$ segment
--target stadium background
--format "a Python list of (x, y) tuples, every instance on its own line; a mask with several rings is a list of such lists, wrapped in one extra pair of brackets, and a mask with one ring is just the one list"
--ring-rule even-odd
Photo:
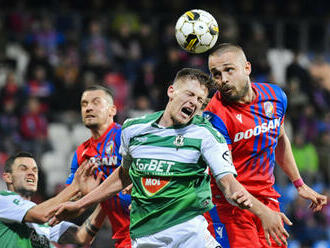
[[(278, 83), (287, 93), (289, 106), (286, 121), (286, 128), (292, 143), (295, 158), (305, 181), (315, 189), (330, 196), (330, 11), (326, 1), (272, 0), (259, 1), (255, 0), (192, 1), (174, 0), (109, 1), (101, 0), (43, 1), (39, 0), (17, 1), (2, 0), (0, 11), (0, 173), (8, 156), (21, 149), (33, 152), (40, 164), (41, 174), (38, 193), (33, 199), (38, 202), (46, 199), (62, 189), (68, 173), (73, 149), (90, 135), (81, 124), (79, 110), (81, 90), (89, 85), (102, 82), (113, 89), (118, 110), (117, 122), (122, 123), (125, 118), (138, 116), (162, 108), (166, 99), (164, 91), (178, 69), (186, 66), (200, 68), (207, 72), (207, 55), (191, 55), (180, 49), (175, 40), (174, 28), (177, 18), (186, 11), (195, 8), (205, 9), (214, 15), (220, 27), (220, 36), (218, 42), (235, 42), (243, 46), (253, 67), (253, 80)], [(290, 247), (330, 247), (330, 207), (329, 203), (320, 213), (314, 214), (307, 208), (308, 203), (298, 198), (292, 185), (281, 171), (276, 169), (276, 187), (282, 195), (281, 208), (295, 224), (290, 230)], [(111, 247), (110, 228), (107, 224), (98, 235), (93, 247)], [(69, 245), (61, 247), (75, 247)]]

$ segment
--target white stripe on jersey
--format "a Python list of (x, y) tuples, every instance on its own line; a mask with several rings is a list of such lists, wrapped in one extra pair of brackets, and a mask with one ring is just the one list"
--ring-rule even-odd
[[(154, 121), (149, 121), (151, 122), (140, 124), (134, 124), (125, 128), (124, 130), (125, 130), (126, 135), (132, 138), (138, 135), (150, 134), (154, 134), (161, 137), (172, 136), (183, 135), (184, 133), (184, 137), (188, 138), (192, 138), (201, 139), (201, 137), (205, 137), (205, 135), (212, 135), (209, 130), (205, 127), (197, 125), (192, 124), (182, 128), (178, 129), (170, 128), (166, 128), (152, 127), (151, 124)], [(215, 132), (217, 132), (216, 129)]]
[(139, 145), (140, 146), (130, 146), (129, 148), (131, 156), (135, 158), (148, 158), (153, 159), (155, 158), (163, 160), (170, 160), (183, 163), (197, 163), (198, 160), (200, 156), (200, 151), (197, 150), (174, 148), (163, 147)]

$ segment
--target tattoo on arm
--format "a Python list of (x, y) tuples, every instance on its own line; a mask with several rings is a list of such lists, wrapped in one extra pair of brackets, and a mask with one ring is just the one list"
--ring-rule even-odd
[(93, 238), (96, 235), (100, 228), (99, 228), (92, 224), (90, 218), (88, 218), (83, 224), (81, 227), (77, 226), (71, 226), (63, 233), (58, 241), (59, 244), (69, 244), (67, 243), (76, 244), (80, 244), (81, 241), (78, 240), (77, 235), (78, 232), (80, 228), (85, 228), (86, 232)]
[(99, 230), (100, 229), (95, 226), (96, 225), (91, 224), (91, 222), (89, 218), (85, 221), (84, 226), (85, 224), (85, 228), (87, 232), (90, 236), (94, 237)]

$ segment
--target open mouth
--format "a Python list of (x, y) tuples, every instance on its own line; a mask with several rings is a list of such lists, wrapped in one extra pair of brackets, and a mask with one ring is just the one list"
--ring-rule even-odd
[(183, 107), (181, 110), (182, 114), (183, 113), (188, 117), (189, 117), (193, 114), (194, 110), (194, 109), (187, 107)]
[(31, 178), (27, 178), (26, 181), (27, 183), (34, 184), (35, 182), (35, 180)]

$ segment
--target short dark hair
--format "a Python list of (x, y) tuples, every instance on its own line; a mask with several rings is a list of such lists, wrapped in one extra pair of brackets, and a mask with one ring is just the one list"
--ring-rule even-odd
[(217, 54), (221, 54), (225, 52), (232, 51), (242, 51), (244, 54), (244, 51), (242, 47), (236, 44), (230, 43), (221, 43), (212, 49), (209, 56), (212, 56)]
[(111, 99), (114, 99), (114, 95), (111, 89), (101, 85), (92, 85), (88, 87), (82, 92), (90, 91), (101, 90), (105, 92), (105, 93), (111, 97)]
[(182, 79), (198, 80), (202, 86), (203, 85), (206, 86), (209, 91), (214, 88), (214, 84), (213, 80), (209, 77), (209, 75), (202, 71), (198, 69), (188, 68), (184, 68), (178, 71), (174, 80), (174, 83), (179, 80)]
[(33, 155), (31, 153), (23, 151), (21, 151), (16, 154), (11, 156), (7, 159), (5, 163), (4, 172), (9, 173), (13, 172), (12, 171), (12, 166), (14, 162), (17, 158), (26, 157), (32, 158), (35, 159)]

